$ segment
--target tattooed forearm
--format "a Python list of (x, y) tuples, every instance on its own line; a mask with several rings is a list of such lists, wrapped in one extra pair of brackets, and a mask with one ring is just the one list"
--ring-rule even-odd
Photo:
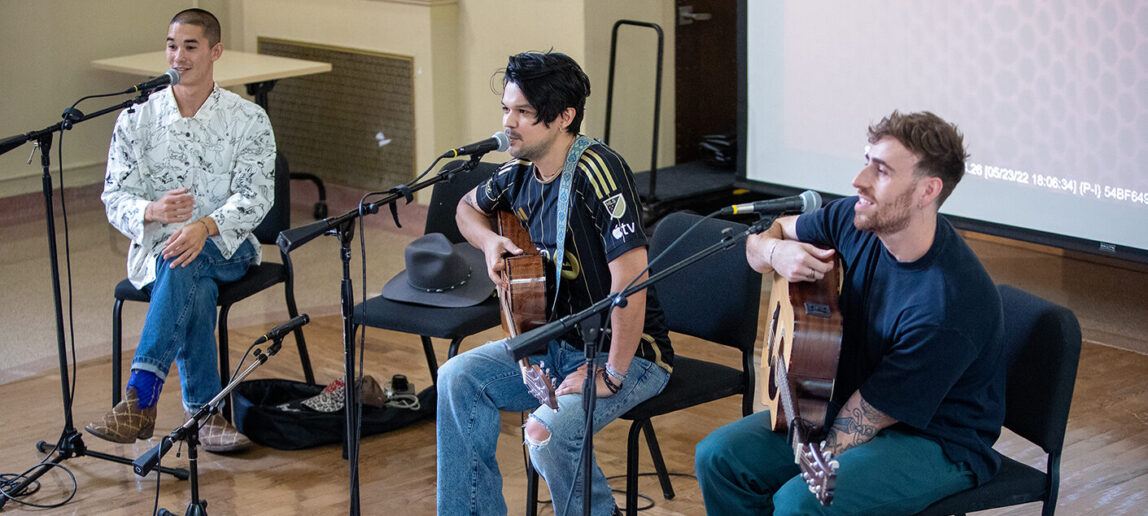
[(476, 190), (472, 189), (471, 191), (466, 194), (463, 198), (467, 205), (481, 212), (477, 204), (476, 195)]
[(872, 439), (880, 430), (893, 424), (897, 421), (883, 413), (864, 400), (859, 393), (855, 393), (840, 411), (833, 423), (825, 440), (825, 448), (835, 455), (839, 455), (846, 450), (865, 443)]

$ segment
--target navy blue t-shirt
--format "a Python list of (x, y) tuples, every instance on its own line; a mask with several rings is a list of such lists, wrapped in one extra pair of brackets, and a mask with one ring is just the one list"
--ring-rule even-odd
[(857, 230), (853, 223), (856, 196), (829, 203), (824, 209), (800, 217), (795, 228), (801, 241), (836, 249), (842, 262), (843, 284), (840, 302), (843, 321), (843, 341), (833, 400), (840, 407), (857, 389), (868, 403), (900, 422), (898, 426), (938, 442), (949, 460), (966, 464), (976, 476), (978, 484), (989, 480), (999, 467), (999, 460), (991, 448), (1004, 421), (1004, 361), (1001, 302), (997, 289), (973, 252), (944, 217), (939, 215), (933, 244), (923, 257), (913, 262), (899, 263), (872, 232)]
[[(548, 313), (551, 320), (581, 311), (611, 293), (610, 262), (630, 250), (647, 246), (648, 242), (642, 225), (639, 202), (630, 169), (623, 159), (606, 145), (595, 142), (583, 152), (573, 176), (562, 267), (562, 281), (555, 310)], [(561, 174), (546, 182), (539, 180), (531, 161), (513, 160), (503, 165), (489, 180), (479, 184), (476, 197), (479, 208), (488, 213), (500, 210), (513, 212), (526, 226), (531, 239), (546, 261), (548, 297), (547, 310), (553, 305), (555, 283), (553, 257), (557, 252), (557, 216)], [(649, 360), (668, 371), (672, 370), (673, 353), (664, 320), (654, 288), (647, 290), (644, 331), (635, 356)], [(581, 339), (574, 334), (567, 340), (576, 347), (581, 347)]]

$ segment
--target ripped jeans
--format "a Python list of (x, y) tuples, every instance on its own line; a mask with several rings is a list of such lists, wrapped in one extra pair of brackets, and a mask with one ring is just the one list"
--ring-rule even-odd
[[(559, 412), (541, 405), (526, 389), (517, 363), (510, 361), (502, 341), (495, 341), (458, 355), (447, 361), (438, 371), (437, 440), (437, 511), (441, 515), (507, 514), (495, 451), (501, 427), (500, 410), (515, 411), (535, 410), (530, 414), (551, 432), (550, 438), (542, 443), (529, 445), (531, 461), (549, 486), (556, 514), (582, 514), (582, 473), (578, 466), (584, 427), (583, 397), (581, 393), (558, 397)], [(628, 370), (620, 392), (610, 397), (599, 397), (595, 402), (594, 433), (636, 405), (662, 391), (669, 379), (669, 372), (651, 362), (635, 357)], [(543, 362), (555, 377), (554, 386), (585, 362), (584, 352), (563, 342), (550, 342), (546, 355), (532, 356), (531, 363)], [(611, 515), (616, 503), (602, 470), (595, 463), (592, 480), (592, 515)], [(603, 352), (598, 363), (604, 363), (607, 357)], [(565, 508), (569, 495), (570, 509)]]

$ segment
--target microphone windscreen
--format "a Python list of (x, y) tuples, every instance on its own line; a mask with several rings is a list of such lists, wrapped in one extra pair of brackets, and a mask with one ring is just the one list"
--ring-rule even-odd
[(804, 209), (803, 209), (802, 213), (810, 213), (815, 211), (821, 207), (822, 199), (818, 192), (811, 190), (806, 190), (801, 195), (803, 202)]
[(498, 143), (497, 151), (502, 152), (508, 150), (510, 145), (509, 137), (504, 131), (500, 131), (493, 134), (492, 136)]

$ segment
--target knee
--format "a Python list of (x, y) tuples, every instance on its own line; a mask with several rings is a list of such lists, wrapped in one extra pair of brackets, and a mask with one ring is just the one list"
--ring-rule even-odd
[(724, 462), (723, 457), (727, 447), (727, 443), (723, 439), (715, 438), (714, 433), (713, 432), (695, 446), (695, 471), (699, 474), (714, 472), (718, 468), (718, 464)]
[(435, 383), (438, 412), (440, 413), (453, 405), (458, 394), (459, 388), (456, 384), (458, 378), (461, 371), (456, 362), (457, 357), (455, 357), (445, 363), (437, 369)]
[(551, 434), (548, 428), (539, 420), (531, 415), (525, 426), (525, 436), (528, 443), (533, 446), (538, 447), (546, 445), (549, 441)]
[(466, 366), (462, 364), (467, 358), (463, 355), (459, 355), (451, 358), (438, 367), (437, 372), (437, 389), (439, 394), (449, 394), (450, 390), (449, 386), (456, 381), (460, 374), (466, 370)]

